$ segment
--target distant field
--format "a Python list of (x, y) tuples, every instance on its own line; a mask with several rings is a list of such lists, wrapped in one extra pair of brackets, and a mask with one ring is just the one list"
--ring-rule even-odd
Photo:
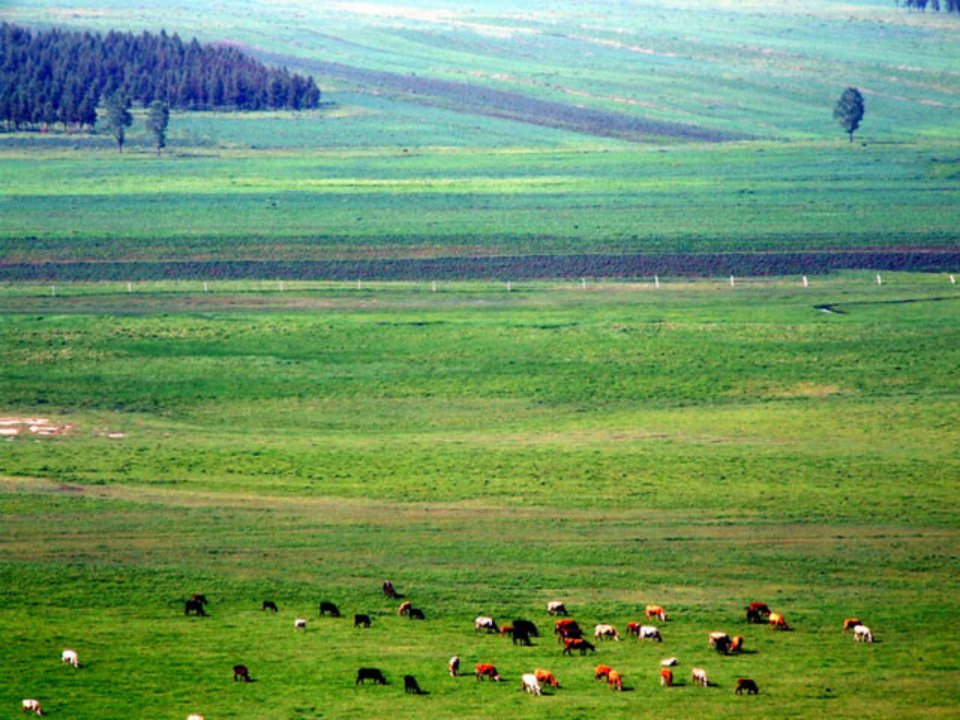
[[(0, 289), (0, 404), (5, 418), (45, 416), (66, 434), (3, 441), (0, 546), (0, 632), (8, 639), (0, 705), (12, 709), (22, 697), (40, 695), (53, 716), (116, 718), (130, 715), (177, 718), (198, 710), (210, 717), (486, 717), (508, 711), (520, 717), (725, 717), (746, 712), (756, 717), (949, 717), (957, 706), (958, 642), (942, 629), (958, 617), (956, 482), (960, 296), (943, 276), (890, 274), (879, 287), (870, 274), (841, 274), (804, 289), (795, 281), (748, 282), (734, 289), (719, 283), (557, 285), (403, 284), (223, 284), (203, 293), (187, 284), (63, 286), (56, 295), (18, 283)], [(663, 645), (604, 643), (593, 658), (563, 657), (552, 636), (527, 649), (472, 631), (473, 616), (528, 617), (547, 629), (546, 600), (565, 598), (582, 624), (636, 620), (646, 602), (664, 603), (672, 613)], [(692, 665), (706, 666), (717, 687), (661, 689), (657, 663), (670, 654), (682, 659), (676, 675), (687, 682)], [(742, 606), (758, 598), (785, 612), (795, 630), (781, 634), (742, 623)], [(494, 661), (508, 680), (500, 687), (446, 676), (445, 663), (455, 653), (471, 665)], [(554, 669), (563, 687), (553, 697), (529, 698), (518, 691), (519, 674), (539, 666)], [(388, 577), (428, 614), (422, 626), (399, 618), (378, 587)], [(706, 648), (706, 634), (717, 629), (746, 635), (749, 654), (724, 659)], [(375, 616), (372, 630), (316, 616), (320, 599)], [(621, 668), (632, 692), (617, 696), (590, 679), (599, 661)], [(839, 630), (850, 614), (871, 624), (880, 642), (860, 646)], [(211, 596), (210, 619), (185, 619), (180, 600), (194, 591)], [(386, 688), (353, 686), (357, 666), (379, 665), (392, 683)], [(736, 676), (753, 676), (762, 688), (757, 699), (733, 695)], [(414, 673), (430, 695), (403, 698), (399, 677)], [(62, 647), (77, 647), (86, 666), (76, 672), (57, 663)], [(229, 679), (234, 662), (247, 663), (258, 682), (246, 687)], [(267, 597), (281, 605), (278, 618), (259, 612)], [(311, 621), (306, 635), (293, 632), (298, 615)]]

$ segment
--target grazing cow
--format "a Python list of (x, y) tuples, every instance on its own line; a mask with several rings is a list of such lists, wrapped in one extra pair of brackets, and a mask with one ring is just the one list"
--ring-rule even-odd
[(400, 604), (397, 612), (398, 616), (408, 615), (413, 603), (409, 601), (405, 601)]
[(559, 689), (559, 684), (553, 673), (550, 671), (545, 669), (537, 668), (534, 673), (536, 680), (540, 683), (547, 685), (549, 685), (555, 689)]
[(521, 690), (538, 696), (542, 694), (540, 685), (534, 673), (526, 673), (521, 676)]
[(499, 634), (502, 638), (508, 636), (512, 638), (514, 630), (513, 626), (509, 625), (502, 625), (499, 630)]
[(197, 616), (206, 616), (207, 614), (204, 609), (203, 603), (192, 599), (185, 601), (184, 615), (187, 616), (192, 613)]
[(611, 666), (605, 665), (598, 665), (595, 669), (595, 681), (599, 681), (608, 679), (609, 675), (613, 670)]
[(499, 632), (499, 628), (492, 617), (482, 616), (478, 616), (475, 620), (475, 632), (480, 632), (482, 629), (488, 633), (495, 633)]
[(568, 639), (581, 638), (583, 637), (583, 631), (575, 621), (569, 619), (564, 625), (556, 627), (555, 631), (558, 637), (558, 642), (562, 642)]
[(457, 677), (459, 674), (460, 662), (460, 658), (457, 656), (452, 656), (448, 662), (448, 670), (451, 677)]
[(611, 638), (617, 641), (620, 641), (620, 637), (614, 626), (607, 624), (598, 624), (595, 628), (595, 639), (599, 640), (604, 639), (609, 639)]
[(645, 609), (645, 616), (647, 620), (657, 618), (664, 622), (667, 622), (667, 615), (663, 607), (658, 605), (647, 605)]
[(396, 599), (401, 597), (395, 590), (393, 585), (390, 580), (386, 580), (382, 585), (382, 593), (389, 598)]
[(718, 653), (729, 654), (732, 640), (727, 633), (716, 631), (710, 633), (708, 645), (714, 648)]
[(752, 610), (761, 615), (766, 616), (770, 615), (771, 611), (767, 604), (763, 602), (755, 602), (757, 601), (749, 603), (747, 610)]
[(607, 678), (608, 685), (611, 690), (622, 691), (623, 689), (623, 684), (622, 675), (617, 670), (611, 670), (608, 675), (608, 680)]
[(354, 614), (354, 627), (359, 627), (370, 628), (372, 623), (371, 618), (366, 614)]
[(233, 665), (233, 679), (235, 683), (239, 679), (249, 683), (251, 680), (247, 666), (241, 664)]
[(424, 694), (415, 677), (411, 675), (403, 675), (404, 689), (404, 693), (418, 694)]
[(523, 619), (515, 619), (513, 622), (514, 633), (521, 632), (526, 632), (527, 636), (539, 637), (539, 631), (536, 625), (531, 621)]
[(853, 629), (855, 641), (873, 643), (873, 637), (872, 632), (869, 627), (858, 623)]
[(547, 611), (549, 615), (558, 615), (567, 616), (568, 612), (563, 602), (559, 601), (551, 601), (547, 603)]
[(844, 620), (843, 627), (843, 632), (848, 632), (854, 629), (858, 625), (862, 624), (860, 618), (848, 618)]
[(744, 637), (740, 635), (735, 635), (732, 639), (729, 646), (729, 652), (734, 653), (740, 653), (743, 649), (744, 641)]
[(768, 620), (771, 628), (778, 630), (789, 630), (789, 627), (783, 615), (779, 613), (770, 613)]
[(407, 611), (408, 619), (413, 620), (425, 620), (425, 615), (423, 610), (419, 608), (412, 607)]
[(520, 630), (514, 627), (511, 634), (512, 642), (515, 645), (519, 644), (526, 646), (532, 646), (532, 642), (530, 638), (530, 633), (525, 628)]
[(627, 622), (626, 628), (626, 632), (633, 635), (638, 636), (640, 628), (642, 625), (642, 623), (636, 622)]
[(294, 624), (295, 630), (306, 630), (307, 626), (307, 620), (302, 618), (296, 618)]
[(669, 657), (671, 658), (666, 658), (660, 662), (661, 667), (672, 667), (678, 665), (678, 659), (675, 657)]
[(22, 712), (32, 712), (39, 716), (42, 715), (42, 710), (40, 702), (35, 699), (22, 699)]
[(377, 668), (367, 667), (362, 667), (358, 669), (355, 684), (365, 684), (366, 680), (371, 680), (374, 684), (381, 685), (386, 685), (387, 683), (386, 679), (381, 670)]
[(68, 649), (63, 649), (61, 657), (61, 662), (71, 664), (74, 668), (79, 667), (78, 656), (76, 651)]
[(709, 683), (706, 671), (702, 668), (694, 667), (691, 672), (691, 678), (694, 685), (704, 687), (708, 687)]
[(673, 675), (672, 671), (668, 668), (662, 668), (660, 671), (660, 682), (661, 686), (671, 687), (673, 684)]
[(595, 652), (596, 649), (594, 645), (582, 638), (568, 638), (564, 640), (564, 647), (563, 654), (572, 655), (572, 650), (578, 650), (581, 655), (585, 655), (587, 651)]
[(661, 643), (663, 640), (662, 636), (657, 627), (653, 626), (641, 626), (639, 629), (637, 634), (638, 640), (654, 640)]
[(278, 608), (275, 602), (269, 600), (265, 600), (262, 604), (261, 611), (271, 610), (274, 614), (278, 612)]
[(499, 682), (501, 681), (501, 677), (496, 668), (493, 664), (478, 663), (475, 667), (475, 676), (478, 681), (486, 677), (493, 681)]
[(329, 615), (334, 618), (340, 618), (341, 614), (338, 608), (333, 602), (323, 601), (319, 605), (319, 612), (320, 616)]
[(746, 678), (737, 678), (736, 695), (741, 695), (744, 691), (748, 694), (759, 694), (758, 686), (754, 680)]

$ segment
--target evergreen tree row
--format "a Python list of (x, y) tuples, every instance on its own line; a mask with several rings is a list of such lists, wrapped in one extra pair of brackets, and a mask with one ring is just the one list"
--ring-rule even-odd
[(156, 100), (180, 110), (224, 109), (229, 110), (294, 109), (317, 108), (321, 94), (312, 78), (290, 73), (286, 68), (269, 68), (233, 47), (220, 45), (202, 45), (195, 39), (185, 44), (177, 34), (121, 33), (112, 31), (106, 34), (57, 30), (33, 32), (4, 22), (0, 28), (0, 121), (9, 128), (35, 127), (61, 123), (68, 129), (92, 128), (96, 121), (96, 108), (101, 99), (120, 91), (145, 107)]

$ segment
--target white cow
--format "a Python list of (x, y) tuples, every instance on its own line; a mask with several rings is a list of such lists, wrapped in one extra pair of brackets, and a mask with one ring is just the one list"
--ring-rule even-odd
[(478, 616), (475, 620), (475, 633), (485, 629), (489, 633), (494, 633), (499, 632), (499, 628), (492, 617), (482, 616)]
[(854, 627), (854, 637), (855, 641), (873, 643), (873, 636), (869, 627), (861, 624)]
[(448, 662), (448, 670), (451, 677), (457, 677), (459, 674), (460, 660), (459, 656), (452, 656)]
[(39, 716), (42, 716), (42, 709), (39, 701), (35, 699), (22, 699), (22, 712), (32, 712)]
[(678, 659), (675, 657), (670, 657), (662, 660), (659, 664), (663, 667), (672, 667), (678, 665)]
[(567, 616), (568, 613), (563, 602), (559, 601), (551, 601), (547, 603), (547, 610), (548, 614), (553, 615), (560, 615)]
[(78, 656), (75, 650), (65, 649), (62, 652), (62, 663), (69, 663), (75, 667), (79, 666), (78, 660)]
[(188, 716), (187, 716), (186, 720), (205, 720), (203, 716), (198, 714), (192, 714)]
[(523, 691), (528, 692), (534, 695), (541, 695), (541, 687), (534, 673), (526, 673), (521, 676), (522, 688)]
[(620, 636), (614, 626), (607, 624), (599, 624), (595, 626), (595, 637), (597, 640), (611, 638), (617, 641), (620, 641)]
[(294, 628), (297, 630), (305, 630), (307, 627), (307, 620), (302, 618), (296, 618), (294, 624)]
[(706, 671), (702, 668), (694, 667), (691, 672), (692, 682), (696, 685), (703, 687), (707, 687), (709, 683)]
[(661, 643), (663, 639), (657, 627), (643, 625), (639, 627), (638, 636), (638, 640), (646, 640), (644, 639), (655, 640)]

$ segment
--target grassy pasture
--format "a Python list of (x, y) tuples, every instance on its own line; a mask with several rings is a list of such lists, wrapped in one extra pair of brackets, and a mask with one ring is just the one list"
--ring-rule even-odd
[[(957, 609), (957, 333), (960, 298), (943, 276), (893, 275), (879, 288), (863, 273), (819, 278), (805, 291), (795, 282), (748, 282), (732, 291), (719, 283), (597, 284), (585, 291), (566, 285), (442, 284), (435, 293), (426, 284), (293, 284), (283, 293), (252, 283), (233, 283), (206, 295), (185, 284), (145, 286), (132, 295), (116, 285), (67, 286), (56, 298), (22, 286), (2, 287), (0, 406), (6, 416), (42, 415), (74, 427), (64, 436), (3, 441), (0, 544), (0, 632), (8, 641), (0, 693), (3, 708), (38, 694), (54, 717), (176, 717), (198, 710), (210, 718), (486, 716), (508, 712), (524, 717), (730, 717), (950, 717), (957, 706), (957, 643), (948, 631)], [(547, 628), (545, 602), (565, 598), (582, 624), (636, 620), (649, 601), (672, 610), (663, 645), (603, 643), (594, 658), (564, 657), (550, 636), (528, 649), (472, 632), (473, 616), (527, 617)], [(786, 613), (795, 630), (784, 634), (742, 624), (742, 606), (761, 598)], [(446, 677), (445, 662), (454, 653), (471, 665), (494, 661), (508, 679), (502, 686)], [(551, 667), (563, 686), (554, 696), (535, 699), (519, 693), (519, 674)], [(378, 587), (388, 577), (428, 614), (422, 625), (399, 618)], [(723, 659), (706, 648), (706, 634), (715, 629), (744, 633), (751, 653)], [(375, 616), (371, 631), (315, 615), (320, 599)], [(618, 696), (590, 679), (598, 661), (621, 669), (631, 691)], [(840, 633), (840, 622), (859, 613), (880, 640), (867, 647)], [(211, 618), (183, 618), (180, 599), (199, 590), (212, 597)], [(670, 654), (682, 659), (676, 676), (687, 685), (666, 691), (657, 685), (657, 663)], [(381, 666), (392, 683), (386, 688), (353, 686), (360, 665)], [(762, 688), (757, 699), (733, 696), (736, 676), (753, 676)], [(690, 666), (705, 666), (718, 687), (702, 691), (689, 684)], [(413, 673), (430, 695), (404, 698), (399, 678)], [(229, 680), (233, 662), (247, 663), (257, 681), (248, 687)], [(58, 666), (58, 652), (67, 646), (80, 650), (81, 671)], [(257, 609), (268, 596), (281, 606), (276, 618)], [(311, 620), (306, 634), (292, 630), (295, 616)], [(844, 314), (819, 313), (819, 304), (831, 304)]]

